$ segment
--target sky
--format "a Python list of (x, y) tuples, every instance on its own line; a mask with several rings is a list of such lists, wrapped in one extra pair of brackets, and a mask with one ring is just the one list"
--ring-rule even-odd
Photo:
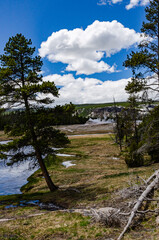
[(3, 54), (3, 49), (10, 36), (14, 36), (18, 33), (22, 33), (27, 38), (32, 40), (32, 44), (36, 47), (36, 54), (41, 56), (43, 63), (42, 72), (44, 81), (54, 81), (59, 90), (60, 97), (54, 101), (57, 104), (63, 104), (71, 102), (75, 104), (113, 102), (126, 101), (128, 96), (124, 89), (126, 85), (131, 78), (131, 70), (124, 68), (123, 63), (131, 51), (137, 49), (137, 46), (143, 38), (141, 36), (140, 31), (142, 23), (145, 19), (145, 8), (148, 4), (150, 0), (44, 0), (0, 0), (0, 37), (1, 41), (0, 48), (0, 54)]

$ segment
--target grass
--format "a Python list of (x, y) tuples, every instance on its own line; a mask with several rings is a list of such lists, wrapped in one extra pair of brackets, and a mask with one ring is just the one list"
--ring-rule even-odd
[[(56, 192), (50, 193), (39, 169), (28, 179), (29, 183), (22, 187), (23, 194), (7, 196), (0, 196), (1, 203), (0, 208), (1, 218), (11, 218), (15, 216), (16, 220), (5, 222), (1, 222), (0, 231), (0, 239), (17, 239), (28, 240), (32, 239), (36, 240), (51, 239), (72, 239), (74, 240), (85, 239), (96, 240), (94, 239), (114, 238), (119, 235), (121, 229), (109, 228), (93, 222), (90, 218), (77, 213), (70, 213), (58, 211), (52, 212), (41, 210), (36, 206), (21, 207), (5, 209), (5, 205), (15, 204), (22, 200), (39, 200), (43, 202), (52, 202), (65, 208), (90, 208), (95, 207), (99, 208), (109, 206), (117, 206), (122, 199), (115, 200), (116, 193), (121, 189), (129, 186), (131, 180), (136, 181), (136, 176), (139, 175), (144, 178), (150, 176), (154, 169), (159, 167), (159, 164), (147, 167), (128, 169), (126, 165), (123, 157), (120, 153), (117, 145), (113, 144), (110, 135), (100, 136), (77, 138), (71, 138), (71, 143), (68, 148), (59, 151), (76, 155), (72, 157), (57, 157), (57, 159), (51, 158), (48, 168), (50, 174), (55, 184), (60, 187)], [(125, 235), (125, 239), (159, 239), (159, 230), (155, 228), (155, 220), (150, 218), (137, 228)], [(72, 160), (76, 165), (66, 169), (61, 163), (68, 160)], [(28, 218), (25, 217), (34, 213), (40, 213), (41, 211), (45, 213), (44, 215)], [(153, 233), (149, 230), (156, 229)], [(144, 236), (146, 231), (147, 237)]]
[(113, 174), (104, 176), (105, 179), (114, 178), (120, 177), (123, 176), (128, 176), (132, 175), (130, 176), (140, 174), (143, 172), (141, 171), (136, 171), (134, 172), (129, 173), (131, 172), (122, 172), (117, 174)]
[[(114, 106), (114, 102), (110, 103), (106, 103), (92, 104), (80, 104), (76, 105), (76, 109), (87, 108), (85, 109), (90, 108), (94, 108), (92, 109), (96, 108), (100, 108), (105, 107), (111, 106), (110, 107)], [(116, 105), (117, 106), (123, 106), (124, 107), (128, 105), (128, 103), (126, 102), (119, 102), (115, 103)]]
[[(109, 229), (105, 231), (105, 228), (100, 226), (100, 230), (98, 224), (93, 224), (92, 226), (91, 220), (87, 217), (83, 217), (82, 215), (75, 213), (69, 214), (71, 213), (59, 213), (53, 212), (46, 215), (43, 215), (39, 217), (35, 217), (31, 219), (22, 219), (18, 221), (12, 221), (12, 228), (10, 228), (10, 223), (5, 224), (5, 229), (9, 231), (5, 233), (3, 230), (3, 224), (1, 225), (0, 230), (2, 239), (5, 239), (4, 236), (10, 237), (14, 237), (16, 239), (21, 239), (25, 240), (32, 239), (59, 239), (99, 239), (97, 238), (99, 235), (103, 236), (107, 231), (109, 235)], [(19, 229), (19, 223), (22, 226)]]

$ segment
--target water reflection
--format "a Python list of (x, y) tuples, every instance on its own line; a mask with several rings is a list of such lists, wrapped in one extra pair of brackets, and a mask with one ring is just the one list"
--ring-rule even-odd
[(29, 169), (29, 161), (22, 163), (18, 166), (16, 165), (11, 167), (9, 166), (4, 166), (4, 162), (2, 160), (0, 163), (0, 195), (4, 195), (17, 194), (21, 193), (20, 189), (23, 185), (27, 183), (27, 178), (37, 170), (38, 169), (36, 166), (36, 169)]
[[(30, 161), (21, 162), (19, 165), (16, 164), (12, 166), (6, 166), (6, 165), (3, 160), (0, 160), (0, 195), (4, 195), (19, 194), (21, 193), (20, 189), (23, 185), (27, 183), (27, 178), (32, 174), (39, 168), (37, 167), (33, 169), (30, 169), (29, 166)], [(4, 144), (8, 142), (9, 141), (1, 141), (0, 144)], [(30, 149), (25, 148), (27, 149), (25, 150), (27, 153)]]
[[(36, 167), (33, 169), (30, 168), (30, 162), (29, 160), (22, 162), (18, 165), (16, 164), (12, 166), (7, 166), (4, 161), (5, 160), (0, 159), (0, 195), (4, 195), (19, 194), (21, 193), (20, 188), (27, 183), (27, 178), (32, 174), (39, 168), (37, 167)], [(30, 153), (35, 151), (34, 150), (32, 146), (28, 146), (19, 150), (26, 154)], [(74, 164), (70, 161), (65, 161), (61, 164), (63, 165), (67, 168), (71, 166), (77, 165), (75, 164)], [(58, 156), (65, 157), (73, 157), (74, 155), (67, 154), (61, 153), (57, 153), (56, 151), (56, 155)], [(11, 141), (0, 141), (0, 144), (6, 144)], [(53, 148), (53, 150), (57, 151), (63, 148)], [(10, 150), (10, 154), (13, 154), (12, 150), (11, 152)], [(9, 160), (9, 156), (7, 160), (8, 162)]]

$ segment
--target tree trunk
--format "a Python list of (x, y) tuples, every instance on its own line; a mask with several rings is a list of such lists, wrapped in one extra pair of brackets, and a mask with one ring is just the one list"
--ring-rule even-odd
[(43, 159), (42, 156), (41, 152), (38, 145), (37, 137), (34, 130), (34, 126), (32, 122), (31, 117), (29, 105), (27, 98), (27, 95), (26, 97), (24, 93), (23, 97), (24, 97), (26, 112), (26, 118), (28, 127), (30, 130), (33, 143), (33, 147), (34, 147), (37, 159), (41, 169), (43, 175), (48, 186), (48, 187), (50, 190), (52, 192), (58, 189), (58, 187), (54, 185), (54, 184), (51, 179), (51, 177), (50, 177), (46, 167)]
[(38, 149), (35, 148), (36, 156), (42, 172), (46, 182), (51, 192), (52, 192), (58, 189), (58, 187), (54, 185), (54, 184), (51, 179), (51, 177), (50, 177), (44, 162), (42, 157), (38, 150)]

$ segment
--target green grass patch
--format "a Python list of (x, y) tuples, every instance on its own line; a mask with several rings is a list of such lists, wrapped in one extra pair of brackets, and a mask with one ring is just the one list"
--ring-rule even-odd
[(74, 167), (70, 168), (67, 168), (62, 170), (63, 172), (72, 173), (84, 173), (88, 171), (85, 169), (72, 168)]
[(138, 174), (143, 173), (143, 171), (138, 171), (134, 172), (123, 172), (115, 174), (107, 175), (104, 176), (105, 179), (113, 178), (125, 176), (137, 175)]

